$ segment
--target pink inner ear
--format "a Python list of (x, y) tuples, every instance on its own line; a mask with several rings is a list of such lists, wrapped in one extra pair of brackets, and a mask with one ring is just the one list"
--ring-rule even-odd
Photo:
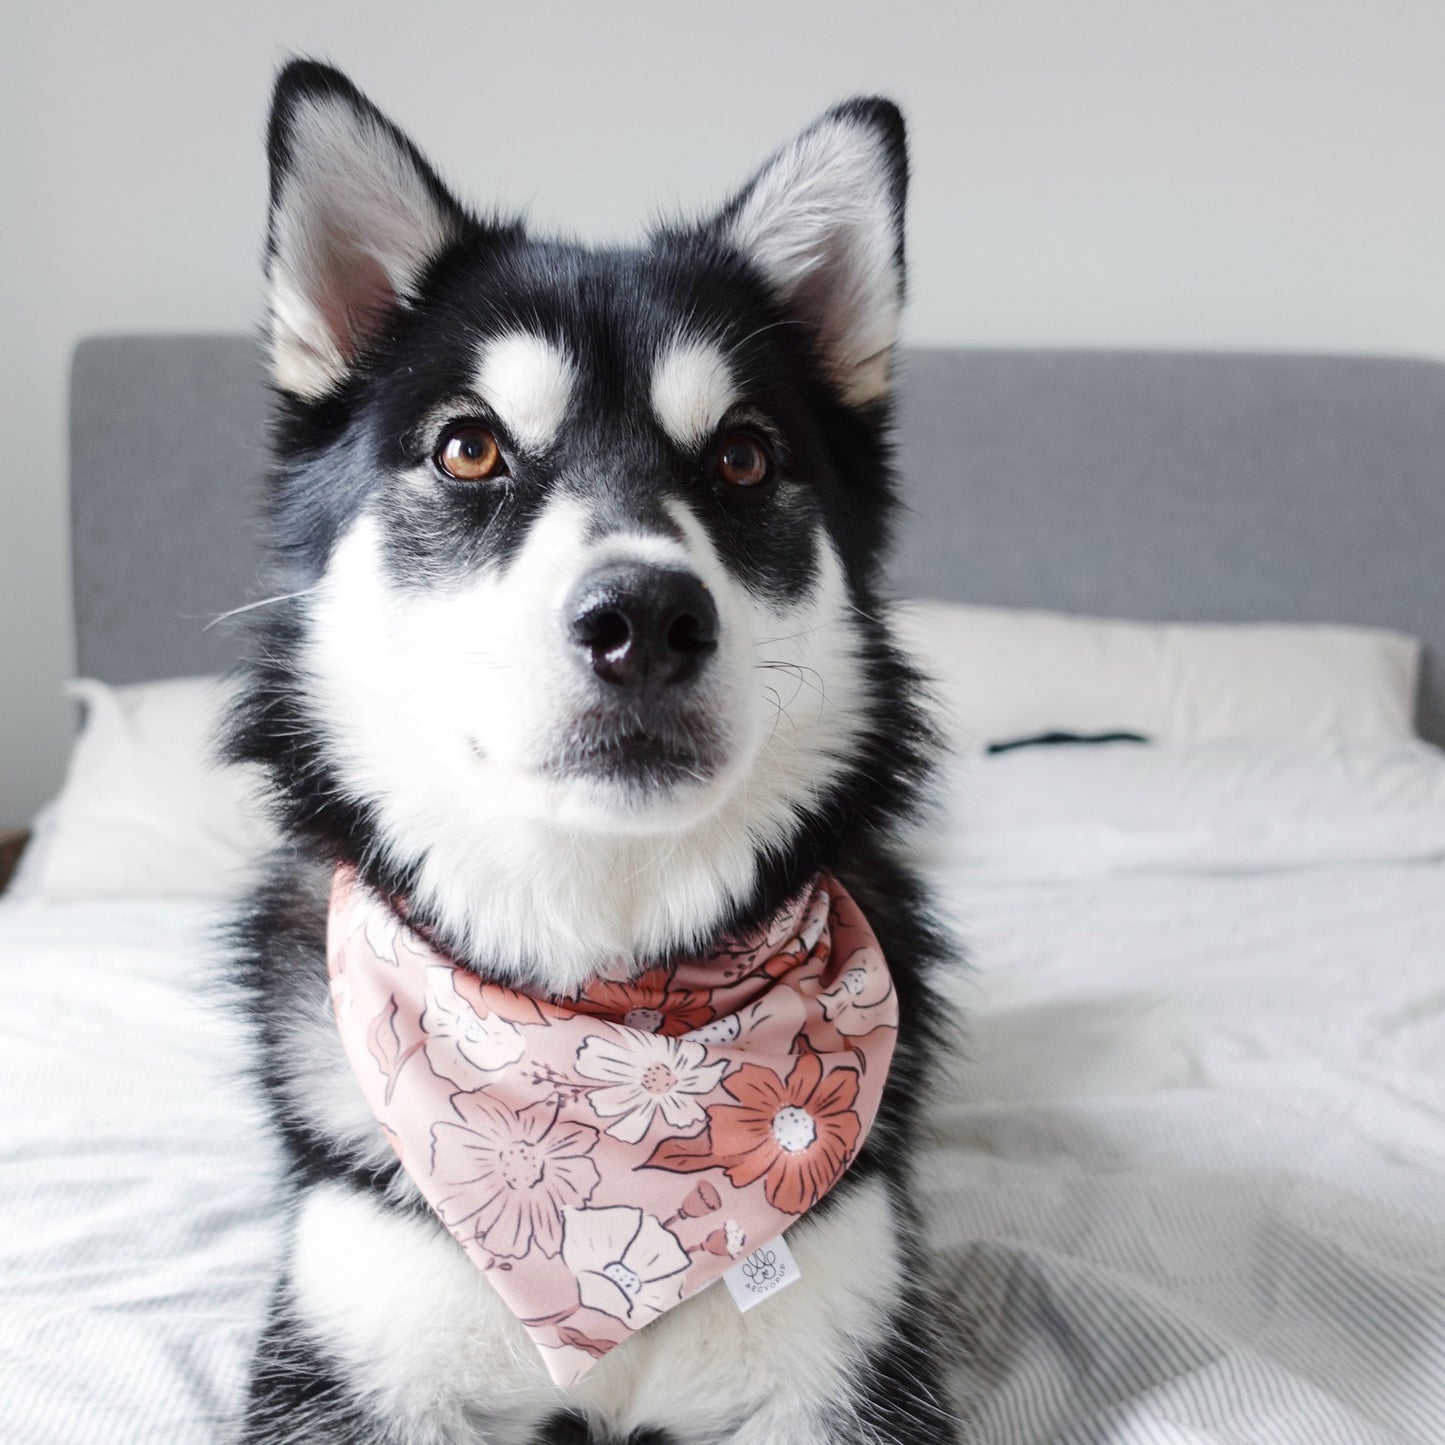
[(398, 305), (398, 294), (384, 267), (375, 257), (342, 243), (331, 245), (321, 270), (330, 283), (318, 300), (324, 323), (343, 359), (349, 363), (380, 332), (390, 314)]
[(845, 375), (851, 366), (866, 358), (857, 355), (851, 330), (868, 310), (869, 298), (849, 248), (857, 237), (832, 232), (821, 239), (815, 250), (819, 259), (794, 285), (790, 299), (794, 311), (809, 319), (815, 329), (815, 342), (824, 356), (832, 358)]

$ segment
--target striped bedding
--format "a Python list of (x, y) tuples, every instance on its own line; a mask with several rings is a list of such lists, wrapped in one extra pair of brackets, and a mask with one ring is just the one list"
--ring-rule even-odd
[[(967, 1439), (1004, 1445), (1378, 1445), (1445, 1441), (1445, 810), (1431, 784), (1331, 790), (1310, 775), (1289, 786), (1310, 801), (1288, 827), (1268, 826), (1207, 769), (1208, 820), (1166, 833), (1130, 814), (1096, 819), (1101, 776), (1113, 805), (1132, 787), (1170, 796), (1171, 782), (1052, 759), (961, 784), (960, 827), (925, 857), (970, 946), (971, 968), (949, 986), (962, 1011), (952, 1076), (936, 1086), (925, 1181)], [(238, 1079), (239, 1030), (217, 1001), (208, 956), (219, 903), (0, 903), (0, 1440), (9, 1445), (197, 1445), (225, 1439), (278, 1247), (273, 1158)], [(1256, 760), (1245, 800), (1269, 784)], [(1059, 771), (1088, 766), (1087, 785)]]

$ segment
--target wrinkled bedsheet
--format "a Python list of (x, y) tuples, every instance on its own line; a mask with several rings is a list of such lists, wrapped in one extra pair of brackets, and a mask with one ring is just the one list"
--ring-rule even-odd
[(7, 1445), (105, 1445), (111, 1441), (182, 1445), (219, 1440), (241, 1388), (252, 1341), (262, 1317), (280, 1234), (275, 1202), (277, 1162), (242, 1082), (239, 1020), (223, 1005), (209, 961), (218, 910), (189, 902), (0, 905), (0, 1345), (0, 1440)]
[[(1247, 857), (1171, 846), (1166, 860), (1131, 846), (1124, 866), (1032, 869), (966, 854), (933, 858), (932, 871), (969, 945), (970, 969), (949, 982), (963, 1011), (952, 1073), (929, 1100), (934, 1137), (924, 1166), (935, 1249), (949, 1309), (959, 1413), (974, 1441), (1332, 1445), (1445, 1441), (1445, 863), (1435, 842), (1384, 848), (1250, 850)], [(0, 904), (0, 1439), (10, 1445), (198, 1444), (223, 1439), (265, 1303), (279, 1235), (274, 1158), (240, 1079), (239, 1030), (206, 963), (220, 907), (192, 903)]]
[(1445, 1441), (1445, 867), (1423, 862), (1412, 865), (1333, 867), (1249, 876), (1128, 876), (1056, 884), (972, 886), (962, 891), (975, 964), (966, 1066), (938, 1102), (929, 1196), (959, 1342), (957, 1400), (976, 1440), (1017, 1445), (1193, 1445), (1371, 1445)]

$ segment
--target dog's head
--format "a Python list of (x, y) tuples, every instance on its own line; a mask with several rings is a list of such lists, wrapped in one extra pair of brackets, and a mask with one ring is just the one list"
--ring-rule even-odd
[(279, 409), (271, 514), (278, 603), (259, 632), (249, 702), (237, 724), (232, 752), (269, 763), (292, 826), (352, 856), (378, 885), (406, 891), (412, 907), (461, 953), (519, 975), (567, 985), (608, 959), (641, 960), (689, 947), (779, 901), (852, 827), (874, 827), (899, 800), (921, 732), (906, 696), (911, 681), (878, 620), (875, 586), (891, 500), (886, 438), (890, 369), (903, 287), (904, 134), (898, 111), (884, 100), (855, 100), (828, 113), (778, 154), (712, 219), (659, 229), (637, 248), (599, 250), (527, 237), (520, 225), (479, 219), (460, 206), (407, 139), (333, 69), (297, 61), (279, 77), (270, 126), (270, 348)]

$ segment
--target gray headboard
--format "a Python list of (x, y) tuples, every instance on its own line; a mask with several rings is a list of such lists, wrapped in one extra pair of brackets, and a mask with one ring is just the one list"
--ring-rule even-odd
[[(893, 573), (902, 594), (1146, 619), (1333, 621), (1394, 627), (1423, 638), (1428, 652), (1420, 721), (1424, 735), (1445, 743), (1445, 364), (1414, 360), (1141, 353), (919, 350), (905, 358), (901, 439), (909, 507)], [(74, 359), (71, 414), (74, 581), (80, 671), (117, 683), (222, 669), (235, 658), (236, 633), (205, 621), (255, 595), (254, 516), (264, 456), (265, 397), (255, 343), (243, 337), (100, 337), (81, 342)]]

